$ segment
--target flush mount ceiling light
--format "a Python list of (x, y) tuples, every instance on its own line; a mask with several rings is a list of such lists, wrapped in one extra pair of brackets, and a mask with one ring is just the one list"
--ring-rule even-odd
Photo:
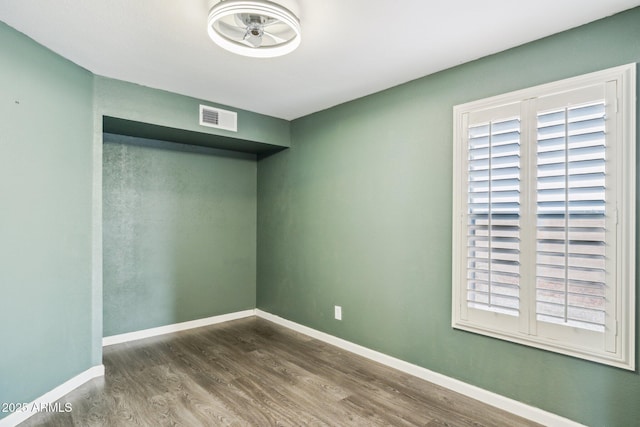
[(275, 3), (267, 1), (222, 0), (211, 8), (208, 19), (208, 34), (215, 43), (227, 50), (245, 56), (264, 58), (281, 56), (291, 52), (297, 48), (301, 41), (300, 25), (297, 17), (289, 10)]

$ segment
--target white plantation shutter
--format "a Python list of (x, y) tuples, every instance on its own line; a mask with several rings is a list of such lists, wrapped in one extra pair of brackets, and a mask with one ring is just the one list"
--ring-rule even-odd
[(634, 368), (635, 249), (635, 65), (630, 65), (454, 107), (454, 132), (453, 327), (629, 369)]
[(520, 122), (518, 117), (469, 126), (468, 149), (469, 156), (468, 167), (468, 255), (467, 300), (470, 307), (514, 315), (518, 315), (519, 305), (520, 211)]
[(536, 275), (536, 310), (537, 320), (604, 332), (606, 311), (606, 202), (605, 191), (607, 184), (605, 122), (605, 99), (586, 105), (539, 113), (537, 117), (537, 197), (536, 254), (537, 258)]
[(467, 321), (484, 323), (496, 331), (517, 331), (520, 313), (521, 203), (521, 109), (518, 102), (471, 112), (463, 116), (464, 137), (463, 182), (464, 205), (461, 221), (465, 226), (459, 238), (464, 245), (464, 265), (460, 267), (461, 280), (464, 284), (461, 290), (461, 317)]

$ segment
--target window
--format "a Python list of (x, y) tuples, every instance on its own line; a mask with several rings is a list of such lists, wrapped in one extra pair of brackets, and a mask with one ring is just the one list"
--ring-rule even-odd
[(454, 107), (453, 300), (452, 327), (633, 370), (635, 361), (635, 229), (636, 65), (632, 64), (474, 102)]

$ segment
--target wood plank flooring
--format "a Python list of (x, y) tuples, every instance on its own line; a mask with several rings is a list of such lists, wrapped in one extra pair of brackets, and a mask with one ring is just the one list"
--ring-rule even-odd
[(24, 422), (21, 426), (296, 426), (304, 425), (355, 426), (532, 426), (536, 424), (435, 385), (363, 358), (261, 319), (254, 317), (108, 347), (104, 351), (105, 377), (93, 380), (70, 393), (58, 402), (62, 405), (71, 403), (73, 410), (68, 413), (39, 413)]

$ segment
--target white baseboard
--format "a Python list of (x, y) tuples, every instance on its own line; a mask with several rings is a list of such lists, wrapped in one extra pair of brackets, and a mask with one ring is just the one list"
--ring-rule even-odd
[(4, 418), (0, 420), (0, 427), (13, 427), (24, 421), (42, 410), (46, 410), (52, 407), (55, 402), (63, 397), (70, 392), (94, 378), (104, 376), (104, 365), (97, 365), (81, 373), (55, 388), (23, 407), (23, 409), (12, 413)]
[(137, 331), (105, 337), (103, 339), (103, 347), (151, 337), (185, 330), (224, 322), (254, 316), (255, 314), (255, 309), (248, 310), (221, 315), (200, 319), (158, 327)]
[(463, 382), (427, 369), (387, 355), (319, 331), (299, 324), (269, 313), (256, 309), (254, 314), (259, 317), (335, 346), (406, 373), (449, 389), (495, 407), (544, 425), (560, 427), (584, 427), (583, 425), (563, 417), (503, 396)]

